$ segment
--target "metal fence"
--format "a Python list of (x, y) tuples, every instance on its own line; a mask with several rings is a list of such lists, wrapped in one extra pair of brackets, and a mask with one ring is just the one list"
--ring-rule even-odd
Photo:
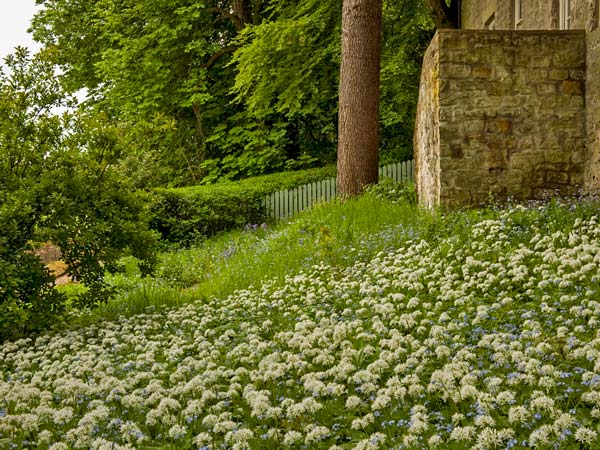
[[(265, 198), (265, 204), (267, 216), (275, 220), (292, 217), (299, 212), (311, 208), (315, 203), (330, 201), (336, 197), (336, 178), (330, 178), (288, 190), (284, 190), (273, 193), (269, 195)], [(411, 160), (380, 167), (378, 176), (390, 178), (397, 182), (409, 183), (413, 181), (414, 169), (414, 161)]]

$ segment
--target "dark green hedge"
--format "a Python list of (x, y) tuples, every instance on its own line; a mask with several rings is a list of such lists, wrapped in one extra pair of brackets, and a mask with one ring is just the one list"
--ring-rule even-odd
[(248, 224), (259, 224), (266, 221), (263, 199), (269, 194), (281, 190), (288, 189), (335, 176), (335, 166), (289, 172), (285, 172), (246, 179), (234, 182), (224, 182), (211, 185), (192, 186), (183, 188), (157, 189), (153, 207), (153, 216), (150, 223), (151, 228), (159, 232), (165, 241), (172, 243), (190, 244), (205, 236), (210, 236), (222, 231), (243, 227)]

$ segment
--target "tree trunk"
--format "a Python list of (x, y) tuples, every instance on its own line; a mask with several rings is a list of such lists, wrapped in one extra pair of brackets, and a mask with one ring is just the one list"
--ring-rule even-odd
[(449, 7), (445, 0), (427, 0), (426, 2), (431, 12), (434, 23), (437, 28), (460, 28), (460, 0), (451, 0)]
[(381, 50), (382, 10), (382, 0), (343, 0), (342, 35), (342, 53), (339, 91), (338, 162), (337, 191), (340, 198), (357, 195), (363, 190), (364, 186), (378, 181), (379, 143), (380, 54)]
[(253, 23), (252, 12), (248, 0), (233, 0), (232, 5), (233, 14), (236, 19), (235, 22), (236, 31), (240, 31), (247, 25)]
[(194, 169), (206, 161), (206, 138), (202, 123), (202, 117), (201, 106), (195, 102), (192, 107), (194, 114), (194, 122), (195, 126), (197, 143), (196, 144), (196, 157), (193, 163), (186, 157), (186, 162), (188, 166), (188, 170), (192, 179), (196, 183), (197, 181), (197, 176), (203, 177), (205, 175), (202, 170), (199, 170), (197, 174)]

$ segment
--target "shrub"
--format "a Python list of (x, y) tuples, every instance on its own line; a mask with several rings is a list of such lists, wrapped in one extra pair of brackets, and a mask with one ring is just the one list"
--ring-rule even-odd
[(322, 168), (280, 173), (251, 178), (235, 182), (225, 182), (209, 185), (157, 190), (153, 206), (153, 216), (150, 222), (151, 228), (159, 232), (166, 242), (190, 245), (202, 237), (214, 235), (219, 232), (242, 227), (247, 224), (266, 222), (266, 218), (263, 200), (265, 196), (276, 191), (291, 188), (326, 178), (335, 176), (335, 167), (330, 166)]

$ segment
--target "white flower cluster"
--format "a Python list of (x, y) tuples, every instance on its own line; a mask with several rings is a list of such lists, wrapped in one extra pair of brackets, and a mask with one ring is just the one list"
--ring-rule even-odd
[(438, 242), (415, 241), (366, 263), (359, 263), (343, 272), (325, 265), (288, 279), (285, 286), (267, 284), (259, 290), (243, 290), (228, 298), (148, 313), (82, 329), (4, 344), (0, 348), (0, 448), (81, 449), (127, 449), (145, 446), (204, 449), (299, 448), (322, 449), (521, 448), (593, 448), (599, 442), (600, 404), (600, 224), (596, 217), (578, 221), (571, 232), (537, 233), (535, 224), (525, 231), (512, 214), (527, 214), (520, 210), (474, 224), (468, 239), (448, 239)]

